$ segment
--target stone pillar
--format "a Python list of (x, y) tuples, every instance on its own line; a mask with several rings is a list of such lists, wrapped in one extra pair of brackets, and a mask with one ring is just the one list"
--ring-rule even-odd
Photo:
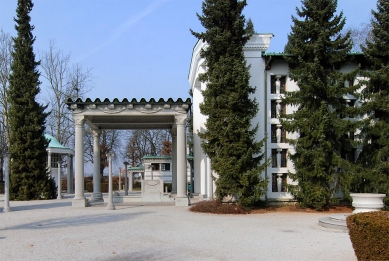
[(281, 114), (281, 100), (276, 100), (276, 117), (279, 118)]
[(4, 166), (4, 205), (3, 212), (10, 212), (11, 210), (9, 202), (9, 185), (10, 165), (10, 154), (7, 153), (3, 156), (5, 157)]
[(212, 199), (213, 197), (213, 183), (212, 174), (211, 165), (211, 161), (209, 157), (207, 157), (207, 193), (208, 199)]
[(109, 195), (107, 207), (106, 209), (109, 210), (115, 210), (115, 207), (113, 203), (113, 193), (112, 184), (113, 186), (112, 179), (112, 157), (115, 155), (112, 152), (107, 155), (108, 156), (109, 166), (109, 187), (108, 189)]
[(133, 190), (133, 172), (130, 171), (129, 176), (129, 191), (132, 192)]
[(189, 206), (189, 201), (187, 195), (187, 186), (186, 161), (187, 163), (186, 156), (186, 142), (185, 125), (186, 115), (175, 116), (175, 121), (177, 128), (177, 143), (176, 147), (177, 157), (177, 195), (175, 198), (175, 206)]
[(100, 140), (101, 130), (92, 129), (93, 139), (93, 162), (94, 166), (93, 183), (93, 191), (92, 198), (91, 200), (96, 202), (103, 201), (101, 190), (100, 167), (100, 161), (101, 157), (100, 152)]
[(58, 161), (57, 164), (58, 171), (57, 180), (57, 199), (62, 199), (62, 188), (61, 171), (61, 161)]
[(276, 84), (275, 82), (276, 86), (276, 94), (280, 94), (281, 84), (280, 80), (281, 76), (280, 75), (276, 75)]
[(72, 192), (72, 187), (73, 181), (71, 167), (72, 166), (71, 161), (71, 155), (69, 154), (67, 154), (67, 166), (66, 164), (67, 168), (67, 194), (73, 193)]
[(278, 124), (277, 127), (276, 133), (277, 143), (281, 143), (282, 139), (281, 140), (282, 136), (282, 132), (281, 129), (282, 125)]
[(128, 195), (128, 167), (129, 163), (128, 162), (124, 162), (125, 168), (124, 172), (125, 182), (125, 195)]
[(177, 131), (176, 129), (172, 129), (172, 189), (171, 193), (173, 194), (177, 194)]
[(74, 121), (75, 125), (75, 195), (72, 201), (72, 207), (87, 207), (87, 201), (84, 195), (84, 149), (83, 142), (84, 124), (85, 120), (83, 116), (73, 116)]
[(282, 192), (282, 178), (283, 174), (279, 173), (276, 175), (278, 176), (277, 179), (277, 190), (278, 192)]
[(47, 166), (51, 177), (51, 151), (49, 151), (48, 154), (48, 161)]
[(281, 157), (282, 153), (281, 155), (282, 149), (277, 149), (277, 167), (280, 168), (281, 168)]

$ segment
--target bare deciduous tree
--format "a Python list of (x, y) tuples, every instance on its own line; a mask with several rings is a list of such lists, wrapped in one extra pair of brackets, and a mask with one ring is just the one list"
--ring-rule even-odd
[[(114, 154), (119, 155), (122, 141), (123, 132), (119, 130), (102, 130), (100, 136), (100, 173), (102, 178), (103, 176), (104, 168), (108, 167), (108, 159), (106, 155), (111, 152), (116, 153)], [(84, 147), (85, 151), (84, 156), (86, 162), (94, 163), (94, 155), (93, 146), (94, 148), (92, 130), (86, 125), (85, 129), (84, 142)], [(119, 161), (119, 157), (114, 157), (113, 160), (116, 164)]]
[(352, 50), (350, 51), (355, 52), (360, 52), (362, 51), (361, 46), (365, 46), (366, 45), (366, 41), (370, 41), (369, 42), (373, 41), (372, 34), (372, 27), (370, 23), (361, 23), (360, 26), (356, 27), (357, 26), (347, 28), (347, 29), (342, 31), (341, 35), (344, 36), (349, 30), (351, 33), (351, 39), (353, 43)]
[(91, 73), (91, 69), (84, 70), (80, 64), (70, 64), (70, 54), (65, 54), (63, 50), (57, 50), (54, 41), (50, 41), (49, 50), (41, 53), (41, 66), (43, 70), (42, 76), (48, 81), (49, 89), (49, 109), (51, 113), (47, 120), (47, 131), (57, 138), (57, 139), (61, 144), (69, 146), (74, 136), (74, 129), (71, 115), (71, 111), (67, 109), (65, 102), (68, 98), (76, 98), (81, 97), (86, 93), (92, 89), (93, 77)]
[(127, 149), (125, 155), (129, 160), (131, 166), (136, 166), (140, 165), (143, 157), (147, 155), (171, 155), (171, 140), (172, 142), (171, 134), (169, 130), (133, 130), (129, 132), (127, 139)]

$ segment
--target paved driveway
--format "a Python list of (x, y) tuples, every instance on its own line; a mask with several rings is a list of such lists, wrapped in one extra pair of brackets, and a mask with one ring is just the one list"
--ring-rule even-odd
[[(0, 214), (0, 260), (284, 260), (328, 260), (335, 261), (356, 260), (348, 233), (324, 228), (318, 225), (318, 219), (324, 214), (298, 213), (278, 213), (239, 215), (214, 215), (189, 212), (187, 207), (140, 205), (117, 205), (116, 210), (108, 211), (103, 204), (81, 209), (71, 208), (71, 197), (62, 200), (19, 202), (11, 202), (12, 212)], [(1, 210), (4, 202), (0, 202)]]

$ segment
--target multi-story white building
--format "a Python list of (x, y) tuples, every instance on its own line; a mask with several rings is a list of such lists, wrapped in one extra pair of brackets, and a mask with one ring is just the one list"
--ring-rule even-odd
[[(293, 164), (287, 157), (288, 153), (294, 153), (294, 148), (284, 139), (297, 137), (295, 133), (286, 133), (283, 129), (277, 116), (282, 111), (290, 114), (294, 108), (290, 106), (283, 106), (281, 102), (281, 97), (285, 91), (295, 91), (299, 87), (288, 76), (289, 67), (282, 53), (266, 53), (271, 41), (273, 34), (270, 33), (266, 34), (257, 34), (253, 35), (244, 48), (244, 53), (251, 73), (250, 85), (257, 88), (254, 95), (258, 102), (259, 106), (259, 111), (257, 115), (253, 120), (253, 126), (259, 123), (259, 128), (257, 134), (257, 141), (261, 140), (267, 135), (267, 141), (264, 146), (263, 151), (267, 158), (271, 158), (271, 164), (261, 176), (267, 177), (269, 181), (266, 197), (269, 201), (287, 201), (292, 200), (292, 196), (287, 190), (285, 184), (293, 182), (288, 177), (287, 172), (294, 172), (294, 168)], [(202, 48), (206, 48), (207, 44), (199, 40), (193, 50), (189, 76), (189, 81), (193, 94), (193, 120), (194, 142), (194, 193), (203, 198), (211, 198), (215, 190), (215, 185), (211, 177), (211, 164), (209, 159), (202, 150), (201, 145), (201, 140), (196, 133), (205, 131), (206, 116), (200, 113), (199, 104), (203, 102), (202, 90), (206, 89), (206, 84), (199, 81), (197, 76), (206, 71), (206, 64), (204, 59), (200, 57), (200, 52)], [(359, 54), (350, 55), (349, 61), (339, 66), (339, 71), (348, 72), (355, 68), (358, 64)], [(355, 102), (354, 97), (346, 97), (351, 107)], [(353, 80), (349, 80), (351, 81), (344, 84), (353, 84)]]

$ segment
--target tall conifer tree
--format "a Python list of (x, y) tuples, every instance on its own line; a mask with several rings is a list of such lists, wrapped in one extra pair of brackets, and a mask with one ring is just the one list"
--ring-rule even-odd
[(39, 84), (39, 73), (37, 69), (39, 62), (35, 61), (35, 56), (33, 50), (33, 44), (36, 38), (31, 34), (34, 27), (30, 25), (30, 18), (29, 14), (32, 10), (33, 4), (30, 0), (18, 0), (17, 9), (17, 18), (14, 19), (16, 23), (17, 37), (13, 38), (14, 44), (14, 50), (12, 54), (13, 60), (11, 67), (10, 84), (8, 94), (10, 105), (10, 116), (11, 133), (10, 142), (11, 146), (10, 150), (12, 160), (10, 166), (11, 170), (10, 191), (10, 197), (13, 199), (25, 200), (36, 199), (47, 199), (56, 197), (54, 180), (49, 177), (46, 164), (47, 154), (46, 150), (48, 143), (44, 136), (45, 126), (45, 120), (47, 115), (44, 111), (46, 107), (41, 105), (36, 102), (36, 97), (40, 91)]
[(347, 113), (347, 105), (345, 95), (354, 93), (356, 86), (346, 86), (344, 81), (353, 79), (358, 70), (345, 74), (341, 73), (338, 69), (347, 58), (347, 53), (351, 50), (350, 32), (343, 37), (339, 34), (346, 23), (342, 13), (335, 15), (337, 4), (337, 0), (302, 0), (302, 8), (296, 8), (299, 19), (292, 16), (293, 23), (291, 32), (288, 36), (288, 42), (285, 48), (285, 59), (290, 63), (289, 77), (297, 83), (299, 90), (286, 93), (283, 103), (297, 108), (293, 114), (283, 115), (282, 124), (287, 132), (298, 132), (298, 139), (288, 141), (295, 146), (296, 152), (290, 156), (294, 164), (296, 173), (289, 174), (292, 179), (298, 181), (298, 185), (290, 187), (292, 195), (299, 201), (302, 206), (319, 209), (330, 206), (330, 200), (334, 191), (332, 184), (338, 183), (347, 185), (345, 171), (353, 166), (346, 159), (352, 152), (353, 145), (348, 137), (349, 133), (355, 130), (355, 123), (347, 118), (343, 118)]
[(243, 48), (254, 32), (251, 20), (247, 24), (242, 11), (246, 5), (246, 1), (228, 0), (205, 0), (202, 5), (202, 16), (198, 15), (199, 20), (206, 30), (202, 33), (191, 32), (199, 39), (207, 43), (207, 47), (201, 51), (201, 55), (207, 62), (207, 72), (200, 76), (200, 80), (207, 83), (207, 89), (203, 91), (204, 102), (200, 106), (201, 113), (207, 116), (206, 130), (198, 135), (203, 139), (202, 148), (211, 160), (211, 169), (217, 173), (216, 186), (216, 196), (220, 201), (227, 196), (237, 196), (239, 205), (250, 206), (260, 199), (264, 192), (267, 182), (261, 178), (261, 173), (266, 166), (267, 161), (261, 164), (264, 156), (261, 151), (264, 141), (256, 142), (255, 137), (258, 126), (252, 126), (251, 121), (258, 111), (258, 105), (255, 99), (250, 99), (250, 94), (254, 93), (255, 89), (249, 85), (250, 74), (244, 55)]
[(361, 103), (360, 112), (363, 117), (363, 126), (361, 130), (362, 150), (358, 159), (358, 163), (365, 167), (365, 171), (361, 172), (359, 183), (355, 184), (358, 191), (365, 192), (376, 192), (389, 194), (389, 90), (389, 55), (388, 51), (389, 35), (389, 1), (385, 0), (379, 0), (377, 3), (377, 11), (372, 11), (373, 17), (371, 22), (372, 26), (372, 41), (366, 41), (366, 45), (361, 47), (364, 54), (370, 66), (370, 70), (361, 72), (367, 79), (364, 83), (364, 87), (361, 92)]

